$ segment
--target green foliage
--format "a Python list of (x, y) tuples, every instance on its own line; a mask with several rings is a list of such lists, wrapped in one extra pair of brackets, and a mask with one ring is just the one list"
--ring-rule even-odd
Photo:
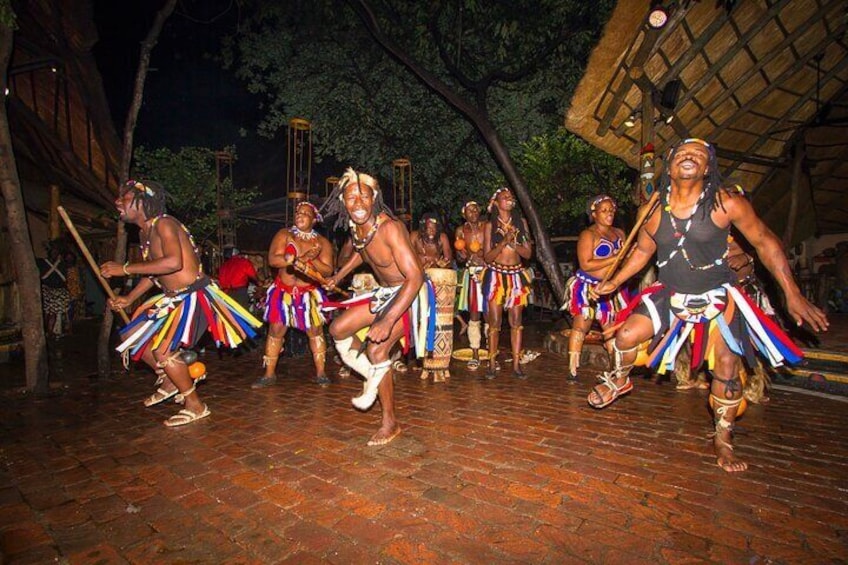
[[(467, 119), (416, 79), (376, 44), (348, 4), (329, 0), (291, 0), (285, 3), (246, 3), (239, 33), (226, 41), (221, 61), (244, 81), (250, 91), (264, 95), (264, 118), (259, 125), (260, 134), (284, 138), (288, 121), (297, 116), (312, 122), (314, 155), (317, 162), (327, 159), (374, 173), (386, 188), (391, 185), (391, 161), (402, 156), (412, 160), (415, 214), (430, 210), (443, 211), (458, 219), (461, 204), (470, 199), (486, 201), (500, 172), (486, 143)], [(613, 1), (587, 2), (576, 0), (517, 0), (509, 2), (485, 2), (478, 0), (449, 0), (426, 2), (375, 0), (370, 4), (387, 34), (459, 95), (486, 114), (507, 146), (514, 151), (534, 136), (555, 130), (562, 121), (566, 103), (582, 72), (590, 48)]]
[[(181, 220), (192, 233), (198, 244), (217, 234), (217, 180), (215, 151), (209, 148), (197, 147), (182, 147), (176, 152), (166, 148), (147, 149), (139, 146), (135, 151), (134, 158), (135, 163), (133, 177), (155, 180), (163, 184), (168, 192), (168, 213)], [(221, 196), (224, 208), (237, 209), (252, 204), (259, 193), (256, 189), (233, 188), (231, 179), (227, 178), (228, 168), (222, 168)], [(235, 148), (230, 146), (229, 151), (236, 160)], [(237, 220), (237, 224), (244, 221)]]
[(15, 12), (11, 4), (11, 0), (0, 0), (0, 24), (12, 30), (17, 30), (17, 21)]
[(625, 209), (633, 207), (635, 173), (623, 162), (588, 144), (578, 137), (560, 128), (556, 133), (538, 136), (523, 145), (515, 160), (535, 201), (544, 204), (537, 209), (549, 233), (560, 235), (575, 235), (586, 226), (586, 207), (589, 199), (602, 193), (610, 194), (618, 201), (619, 207)]

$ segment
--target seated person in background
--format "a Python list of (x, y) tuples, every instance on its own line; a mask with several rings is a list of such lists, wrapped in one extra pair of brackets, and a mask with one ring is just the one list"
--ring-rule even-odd
[(448, 236), (444, 232), (443, 227), (437, 216), (432, 213), (425, 213), (420, 222), (420, 229), (411, 233), (412, 246), (424, 269), (433, 268), (450, 268), (453, 261), (453, 254)]

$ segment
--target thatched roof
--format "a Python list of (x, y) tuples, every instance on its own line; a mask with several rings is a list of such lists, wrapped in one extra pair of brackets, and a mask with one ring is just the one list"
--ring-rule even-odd
[[(667, 84), (681, 80), (677, 105), (664, 111), (656, 104), (653, 141), (658, 154), (683, 137), (699, 137), (717, 144), (723, 174), (740, 182), (752, 195), (754, 206), (779, 236), (786, 229), (792, 183), (793, 147), (803, 149), (805, 156), (798, 193), (798, 217), (794, 229), (794, 242), (816, 234), (848, 232), (848, 205), (843, 203), (848, 171), (848, 3), (844, 0), (741, 0), (733, 3), (730, 12), (713, 0), (676, 2), (678, 8), (661, 31), (651, 30), (646, 24), (650, 0), (619, 0), (573, 97), (566, 119), (566, 128), (638, 169), (638, 153), (643, 144), (641, 118), (629, 129), (623, 122), (643, 108), (643, 92), (652, 93), (652, 103), (658, 103)], [(669, 125), (663, 118), (671, 114), (675, 115)]]
[(35, 215), (46, 215), (48, 185), (58, 185), (62, 195), (62, 202), (82, 231), (114, 232), (114, 201), (119, 180), (120, 143), (112, 123), (101, 79), (91, 49), (97, 39), (90, 0), (39, 0), (30, 2), (15, 1), (14, 7), (18, 22), (9, 69), (8, 115), (18, 169), (28, 210)]

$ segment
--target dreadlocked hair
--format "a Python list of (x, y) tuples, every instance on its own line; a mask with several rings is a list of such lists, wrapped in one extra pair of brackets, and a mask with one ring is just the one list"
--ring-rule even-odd
[(658, 180), (657, 188), (662, 198), (667, 200), (671, 187), (671, 181), (668, 170), (669, 166), (680, 147), (688, 143), (700, 143), (706, 147), (708, 154), (707, 167), (708, 171), (704, 179), (704, 204), (701, 208), (702, 219), (706, 217), (706, 213), (722, 206), (720, 192), (723, 182), (719, 169), (715, 148), (712, 144), (696, 139), (685, 139), (676, 144), (669, 152), (666, 159), (666, 165)]
[(146, 180), (142, 181), (134, 180), (128, 180), (121, 189), (120, 194), (122, 196), (131, 191), (133, 191), (132, 206), (137, 207), (141, 206), (147, 218), (153, 218), (162, 215), (166, 213), (166, 201), (167, 193), (162, 184), (158, 182)]
[(345, 188), (350, 184), (357, 184), (361, 186), (368, 186), (373, 191), (373, 206), (372, 211), (375, 216), (385, 213), (394, 219), (395, 217), (385, 203), (378, 181), (368, 174), (355, 171), (352, 167), (348, 167), (318, 212), (325, 218), (336, 217), (333, 227), (334, 230), (347, 229), (350, 216), (346, 208), (343, 197)]

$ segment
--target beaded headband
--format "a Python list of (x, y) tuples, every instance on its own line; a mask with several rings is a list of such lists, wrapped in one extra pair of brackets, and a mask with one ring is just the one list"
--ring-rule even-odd
[(125, 184), (126, 187), (133, 189), (137, 191), (142, 192), (148, 196), (152, 197), (154, 194), (153, 190), (140, 181), (132, 180), (128, 180)]
[(466, 209), (470, 206), (477, 206), (479, 209), (479, 205), (476, 201), (472, 200), (473, 201), (469, 201), (462, 206), (461, 212), (464, 216)]
[(613, 207), (613, 211), (617, 210), (617, 204), (614, 199), (610, 196), (605, 194), (601, 194), (592, 200), (589, 206), (590, 212), (594, 212), (600, 204), (605, 201), (610, 201)]
[(323, 222), (323, 216), (315, 205), (309, 202), (304, 201), (296, 205), (295, 211), (302, 206), (307, 206), (314, 212), (315, 222)]
[(504, 186), (497, 189), (491, 197), (487, 206), (487, 211), (491, 213), (492, 209), (497, 198), (500, 193), (511, 190), (508, 187)]

